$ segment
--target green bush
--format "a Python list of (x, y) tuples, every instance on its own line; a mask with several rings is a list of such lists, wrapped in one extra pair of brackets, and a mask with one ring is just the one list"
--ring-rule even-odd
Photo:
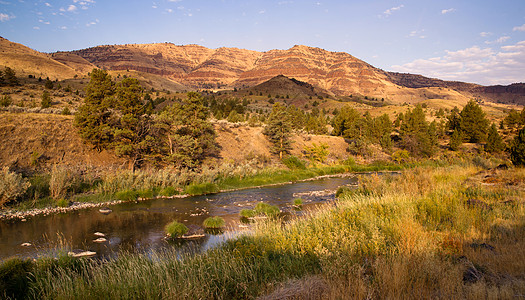
[(34, 265), (32, 261), (28, 259), (24, 260), (19, 258), (11, 258), (4, 261), (0, 266), (0, 298), (5, 299), (24, 299), (29, 289), (30, 278)]
[(163, 189), (159, 192), (159, 195), (166, 197), (167, 197), (179, 194), (179, 192), (176, 187), (170, 186)]
[(208, 217), (208, 218), (204, 220), (203, 225), (205, 228), (209, 228), (216, 229), (223, 228), (225, 225), (225, 221), (222, 217), (218, 216), (214, 216), (216, 217)]
[(188, 232), (189, 229), (183, 224), (176, 221), (172, 221), (172, 222), (166, 225), (164, 229), (165, 229), (166, 234), (171, 238), (179, 238), (181, 237)]
[(288, 168), (292, 170), (299, 169), (303, 170), (306, 169), (306, 165), (304, 161), (301, 160), (295, 156), (289, 156), (283, 159), (282, 160), (283, 164), (287, 166)]

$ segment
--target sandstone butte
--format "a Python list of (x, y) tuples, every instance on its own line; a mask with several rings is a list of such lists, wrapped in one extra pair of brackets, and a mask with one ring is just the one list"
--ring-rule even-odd
[(345, 52), (332, 52), (319, 48), (297, 45), (287, 50), (272, 50), (264, 52), (225, 47), (212, 49), (197, 45), (177, 45), (170, 43), (106, 45), (67, 52), (43, 53), (31, 49), (25, 46), (0, 38), (0, 66), (8, 66), (23, 74), (32, 74), (43, 75), (58, 79), (71, 78), (75, 75), (84, 75), (95, 67), (109, 70), (122, 71), (130, 70), (157, 75), (183, 86), (186, 90), (208, 88), (246, 88), (262, 83), (278, 75), (282, 75), (312, 84), (337, 96), (357, 94), (379, 98), (384, 98), (397, 103), (412, 103), (431, 98), (444, 99), (455, 99), (482, 98), (490, 101), (520, 104), (525, 104), (525, 83), (515, 84), (507, 86), (483, 86), (469, 83), (445, 81), (417, 75), (387, 72), (371, 65)]

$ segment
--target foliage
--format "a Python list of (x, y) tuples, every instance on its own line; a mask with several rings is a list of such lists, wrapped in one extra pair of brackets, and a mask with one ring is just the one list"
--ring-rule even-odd
[(223, 218), (219, 216), (214, 216), (216, 217), (209, 217), (204, 220), (203, 225), (205, 228), (218, 229), (222, 228), (225, 226), (225, 222)]
[(19, 197), (24, 194), (29, 187), (30, 187), (30, 183), (19, 174), (14, 172), (10, 172), (8, 166), (4, 166), (0, 172), (0, 207), (3, 207), (10, 202), (15, 201)]
[(57, 200), (56, 199), (55, 203), (57, 207), (63, 207), (61, 208), (68, 207), (70, 203), (69, 204), (69, 200), (62, 198)]
[(164, 229), (165, 229), (165, 233), (171, 238), (179, 238), (181, 237), (188, 232), (189, 229), (183, 224), (176, 221), (172, 221), (172, 222), (166, 225)]
[(60, 166), (55, 164), (52, 168), (51, 173), (49, 184), (50, 194), (53, 199), (58, 199), (64, 197), (66, 193), (68, 188), (71, 184), (72, 176), (71, 172), (66, 166), (60, 165)]
[(403, 121), (400, 126), (401, 147), (404, 149), (409, 151), (412, 155), (426, 157), (430, 156), (435, 152), (437, 144), (437, 137), (435, 125), (430, 124), (426, 121), (424, 112), (420, 105), (418, 105), (412, 110), (408, 110), (405, 115)]
[(463, 141), (462, 134), (459, 128), (455, 128), (450, 138), (449, 144), (449, 148), (454, 151), (460, 150), (459, 149)]
[(461, 120), (460, 113), (459, 109), (455, 106), (447, 117), (447, 122), (446, 126), (450, 131), (459, 130), (460, 128)]
[(49, 108), (51, 105), (51, 100), (50, 93), (46, 90), (44, 90), (41, 97), (41, 108)]
[(93, 69), (90, 75), (90, 81), (86, 88), (86, 95), (84, 99), (84, 103), (80, 106), (75, 116), (75, 125), (78, 129), (81, 137), (85, 140), (93, 145), (96, 149), (100, 151), (108, 148), (113, 141), (113, 134), (111, 125), (115, 122), (114, 116), (110, 110), (112, 106), (115, 92), (114, 83), (106, 70)]
[(7, 299), (24, 299), (28, 293), (29, 289), (28, 289), (30, 281), (30, 274), (33, 270), (33, 264), (30, 259), (10, 258), (0, 263), (0, 298)]
[(321, 142), (318, 146), (316, 143), (313, 143), (312, 146), (306, 146), (304, 147), (305, 157), (306, 157), (311, 161), (316, 161), (322, 163), (325, 161), (329, 153), (328, 148), (329, 148), (327, 144)]
[(493, 153), (500, 152), (504, 150), (505, 146), (501, 137), (499, 134), (496, 126), (494, 122), (489, 129), (489, 130), (487, 138), (487, 142), (484, 147), (486, 152)]
[(293, 205), (297, 206), (301, 206), (303, 203), (303, 199), (301, 198), (295, 198), (293, 201)]
[(242, 122), (243, 120), (243, 116), (235, 111), (237, 110), (232, 110), (228, 116), (227, 119), (228, 122), (235, 123)]
[(275, 103), (273, 107), (270, 115), (267, 121), (267, 125), (264, 129), (264, 133), (268, 138), (272, 146), (270, 151), (275, 154), (278, 154), (280, 159), (282, 159), (284, 154), (289, 154), (291, 149), (291, 138), (292, 124), (289, 116), (286, 112), (286, 108), (279, 103)]
[(52, 81), (48, 78), (49, 79), (46, 79), (44, 86), (47, 89), (53, 89), (54, 85)]
[(506, 124), (509, 129), (514, 129), (514, 128), (518, 129), (522, 126), (525, 125), (525, 108), (523, 108), (521, 112), (521, 113), (513, 109), (509, 111), (508, 115), (504, 118), (502, 125)]
[(219, 192), (219, 189), (217, 185), (213, 183), (202, 183), (200, 184), (191, 184), (187, 186), (185, 190), (187, 194), (192, 195), (199, 195)]
[(518, 135), (514, 138), (510, 151), (510, 157), (513, 164), (517, 166), (525, 166), (525, 127), (519, 131)]
[(204, 105), (204, 100), (198, 93), (190, 92), (185, 100), (180, 104), (175, 104), (165, 110), (156, 121), (154, 127), (156, 137), (151, 147), (156, 150), (150, 158), (165, 163), (174, 165), (176, 167), (194, 169), (198, 167), (206, 157), (217, 155), (219, 149), (216, 140), (216, 133), (213, 127), (207, 120), (209, 112)]
[(394, 152), (391, 157), (393, 161), (394, 161), (399, 164), (408, 162), (410, 158), (410, 153), (406, 150), (398, 150)]
[(283, 164), (285, 165), (291, 170), (299, 169), (302, 170), (306, 169), (306, 163), (295, 156), (291, 155), (282, 159)]
[(240, 216), (246, 218), (252, 218), (256, 216), (256, 212), (252, 209), (242, 209), (240, 212)]
[(463, 137), (466, 141), (474, 143), (481, 142), (486, 140), (489, 124), (488, 120), (486, 118), (485, 114), (481, 108), (476, 102), (475, 100), (470, 100), (463, 109), (460, 114), (461, 119), (460, 122), (460, 126)]
[(19, 85), (19, 82), (16, 76), (16, 72), (11, 68), (6, 66), (4, 69), (3, 76), (0, 76), (4, 80), (0, 80), (0, 85), (2, 82), (3, 81), (5, 85), (11, 86), (15, 86)]

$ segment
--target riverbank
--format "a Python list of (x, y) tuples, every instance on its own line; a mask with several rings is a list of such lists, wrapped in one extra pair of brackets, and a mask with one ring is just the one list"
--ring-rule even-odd
[(59, 260), (51, 266), (42, 262), (18, 262), (22, 284), (20, 290), (31, 298), (50, 299), (64, 298), (73, 299), (120, 299), (128, 297), (174, 299), (186, 298), (221, 299), (255, 298), (262, 296), (273, 299), (286, 295), (297, 298), (307, 294), (314, 299), (367, 298), (457, 298), (468, 299), (491, 298), (511, 298), (525, 293), (525, 170), (517, 168), (503, 169), (487, 169), (472, 164), (410, 168), (397, 176), (363, 176), (358, 189), (344, 192), (337, 203), (325, 205), (307, 215), (284, 224), (279, 220), (262, 220), (256, 223), (251, 234), (233, 239), (203, 254), (175, 259), (177, 253), (168, 251), (144, 254), (123, 253), (114, 260), (102, 263), (91, 260)]
[[(196, 195), (235, 191), (237, 190), (278, 185), (337, 176), (351, 176), (360, 172), (389, 172), (393, 170), (400, 170), (407, 167), (406, 165), (384, 164), (371, 164), (373, 165), (361, 166), (356, 165), (350, 166), (345, 165), (325, 166), (299, 170), (280, 169), (276, 170), (262, 170), (255, 174), (247, 176), (234, 175), (223, 178), (216, 178), (208, 182), (190, 184), (184, 187), (169, 187), (162, 190), (151, 188), (147, 190), (140, 189), (122, 190), (106, 195), (91, 193), (83, 195), (77, 195), (70, 200), (66, 207), (50, 206), (39, 208), (24, 209), (20, 207), (0, 211), (0, 220), (24, 220), (33, 216), (65, 213), (85, 209), (117, 205), (126, 202), (138, 202), (151, 199), (164, 198), (168, 199), (183, 198)], [(179, 194), (180, 190), (187, 192)]]

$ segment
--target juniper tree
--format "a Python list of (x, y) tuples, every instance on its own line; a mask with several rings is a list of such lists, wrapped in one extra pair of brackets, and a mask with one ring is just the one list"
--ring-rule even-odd
[(519, 131), (518, 135), (514, 138), (510, 151), (510, 155), (512, 163), (517, 166), (525, 166), (525, 127)]
[(267, 136), (272, 146), (271, 152), (279, 155), (280, 159), (282, 159), (284, 154), (290, 153), (291, 147), (291, 139), (292, 123), (289, 116), (286, 112), (286, 108), (279, 103), (275, 103), (273, 107), (270, 115), (267, 121), (267, 125), (265, 128), (263, 133)]
[(44, 90), (41, 97), (41, 108), (49, 108), (51, 105), (51, 98), (49, 92), (46, 90)]
[(437, 144), (437, 139), (435, 126), (430, 126), (426, 120), (422, 107), (418, 105), (411, 111), (407, 111), (404, 117), (404, 119), (400, 126), (401, 147), (407, 150), (412, 154), (418, 156), (431, 156), (435, 151)]
[(476, 143), (485, 141), (487, 136), (488, 128), (488, 121), (485, 116), (485, 114), (479, 105), (474, 100), (470, 100), (463, 109), (460, 114), (460, 126), (464, 139), (469, 142)]
[(504, 150), (505, 146), (501, 137), (498, 132), (496, 125), (493, 122), (489, 130), (487, 138), (487, 142), (485, 145), (485, 151), (492, 153), (500, 152), (500, 151)]

